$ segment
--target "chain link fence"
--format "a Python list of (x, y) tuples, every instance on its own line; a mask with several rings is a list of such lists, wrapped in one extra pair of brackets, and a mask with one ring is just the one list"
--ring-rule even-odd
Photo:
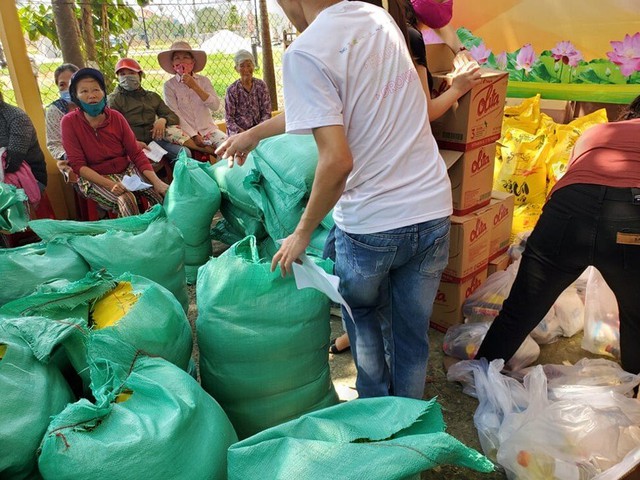
[[(204, 50), (207, 54), (207, 65), (201, 73), (210, 79), (219, 97), (223, 100), (227, 87), (238, 78), (233, 62), (234, 53), (240, 49), (251, 51), (256, 59), (255, 77), (262, 78), (264, 74), (262, 26), (268, 25), (271, 42), (272, 61), (274, 68), (278, 106), (282, 109), (282, 59), (285, 44), (289, 43), (295, 30), (281, 10), (268, 2), (268, 19), (261, 18), (259, 0), (157, 0), (78, 0), (65, 0), (65, 4), (72, 6), (78, 25), (78, 37), (83, 55), (89, 65), (101, 68), (106, 77), (112, 79), (111, 88), (115, 85), (114, 66), (118, 59), (126, 56), (138, 60), (145, 73), (142, 84), (145, 89), (162, 93), (163, 84), (172, 76), (158, 66), (157, 53), (168, 49), (174, 41), (185, 40), (195, 49)], [(53, 3), (61, 4), (60, 0), (17, 0), (17, 4), (33, 72), (37, 79), (43, 104), (47, 105), (59, 97), (54, 78), (54, 71), (63, 61), (58, 34), (55, 28)], [(10, 84), (8, 68), (0, 49), (0, 84), (8, 102), (15, 102)], [(93, 35), (94, 47), (87, 42), (89, 29)], [(218, 119), (223, 119), (224, 108), (213, 114)]]

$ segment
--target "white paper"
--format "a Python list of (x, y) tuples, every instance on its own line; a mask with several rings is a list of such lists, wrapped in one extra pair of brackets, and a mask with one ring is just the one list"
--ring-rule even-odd
[(328, 274), (311, 260), (303, 253), (299, 258), (302, 261), (302, 265), (294, 262), (292, 266), (297, 288), (299, 289), (311, 287), (316, 289), (326, 294), (331, 300), (344, 306), (352, 321), (353, 316), (349, 306), (341, 295), (338, 290), (339, 282), (339, 278), (334, 275)]
[(127, 190), (132, 192), (134, 191), (146, 189), (152, 187), (152, 185), (142, 181), (138, 175), (135, 174), (130, 176), (125, 174), (121, 182)]
[(148, 146), (144, 150), (145, 155), (152, 161), (156, 163), (161, 161), (161, 160), (168, 152), (157, 143), (153, 141), (146, 145)]

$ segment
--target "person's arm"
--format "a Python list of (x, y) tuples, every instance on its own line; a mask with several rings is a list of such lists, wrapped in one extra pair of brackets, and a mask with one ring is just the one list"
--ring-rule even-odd
[(64, 115), (62, 111), (53, 105), (48, 107), (45, 113), (46, 133), (46, 147), (54, 159), (59, 160), (65, 157), (65, 152), (62, 143), (61, 128), (60, 123)]
[(180, 121), (179, 124), (185, 134), (190, 138), (197, 135), (197, 131), (196, 131), (187, 124), (187, 122), (182, 121), (182, 115), (183, 113), (180, 107), (177, 97), (173, 80), (170, 80), (164, 83), (163, 92), (164, 100), (166, 104), (178, 117)]
[(232, 85), (228, 87), (225, 97), (225, 119), (227, 134), (229, 136), (234, 135), (242, 131), (237, 124), (235, 120), (237, 109), (237, 100), (234, 94), (235, 92), (233, 86), (236, 84), (232, 84)]
[(260, 89), (260, 93), (261, 97), (260, 102), (260, 113), (261, 115), (260, 122), (263, 122), (271, 118), (272, 114), (271, 105), (271, 97), (266, 83), (262, 82), (263, 88)]
[(36, 135), (35, 129), (30, 119), (26, 113), (16, 108), (7, 120), (9, 132), (8, 133), (8, 140), (6, 156), (6, 162), (5, 173), (15, 173), (20, 167), (22, 162), (26, 160), (26, 155)]
[(421, 66), (417, 66), (418, 74), (426, 96), (429, 119), (430, 122), (440, 118), (457, 100), (474, 86), (479, 83), (481, 78), (480, 69), (477, 63), (467, 63), (455, 71), (451, 86), (436, 98), (432, 98), (427, 85), (426, 69)]
[(183, 83), (195, 92), (209, 109), (213, 112), (217, 111), (220, 106), (220, 100), (214, 90), (210, 80), (206, 77), (200, 75), (196, 78), (190, 75), (183, 75)]
[[(120, 116), (117, 120), (121, 124), (123, 144), (125, 151), (129, 158), (143, 175), (149, 180), (153, 187), (159, 194), (164, 195), (168, 187), (156, 174), (149, 160), (139, 146), (136, 140), (133, 132), (124, 118)], [(116, 120), (115, 117), (112, 121)]]
[(285, 133), (286, 127), (286, 123), (285, 114), (283, 113), (255, 126), (248, 130), (232, 136), (227, 139), (216, 149), (215, 154), (219, 156), (223, 159), (227, 159), (229, 163), (229, 168), (233, 167), (234, 162), (241, 166), (243, 165), (249, 152), (255, 148), (261, 140), (267, 138)]
[(166, 126), (177, 125), (179, 124), (180, 120), (178, 116), (162, 99), (159, 95), (154, 93), (154, 100), (157, 105), (156, 112), (156, 116), (166, 120)]
[(348, 176), (353, 168), (353, 160), (342, 124), (313, 129), (313, 134), (318, 147), (319, 157), (309, 201), (294, 232), (284, 240), (280, 248), (273, 258), (271, 266), (273, 272), (279, 263), (282, 276), (292, 272), (292, 263), (296, 261), (309, 245), (312, 233), (329, 212), (334, 207), (344, 190)]

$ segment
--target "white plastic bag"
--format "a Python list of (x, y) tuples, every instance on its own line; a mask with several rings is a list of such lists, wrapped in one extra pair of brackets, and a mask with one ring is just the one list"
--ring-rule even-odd
[(582, 330), (584, 323), (584, 305), (577, 291), (575, 285), (571, 285), (562, 292), (550, 310), (547, 314), (531, 333), (531, 337), (539, 344), (547, 344), (555, 342), (561, 336), (570, 337)]
[(498, 271), (489, 276), (483, 284), (464, 301), (462, 310), (466, 322), (483, 322), (492, 321), (498, 314), (502, 308), (503, 302), (508, 296), (515, 279), (520, 263), (516, 261), (503, 271)]
[[(491, 324), (490, 322), (478, 322), (474, 323), (470, 323), (455, 325), (448, 329), (443, 340), (443, 350), (446, 355), (465, 360), (475, 358), (478, 350)], [(510, 360), (506, 364), (510, 370), (517, 371), (530, 365), (538, 359), (540, 353), (540, 349), (537, 343), (528, 335), (519, 348)]]
[(592, 266), (587, 283), (585, 298), (585, 312), (584, 335), (582, 343), (582, 348), (595, 354), (604, 355), (620, 359), (619, 318), (619, 314), (617, 301), (613, 292), (606, 283), (600, 272)]

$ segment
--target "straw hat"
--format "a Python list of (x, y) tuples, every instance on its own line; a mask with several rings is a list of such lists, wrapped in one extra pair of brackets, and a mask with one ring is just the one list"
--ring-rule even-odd
[(158, 61), (161, 68), (167, 72), (172, 74), (176, 73), (173, 67), (172, 57), (175, 52), (190, 52), (194, 58), (194, 63), (193, 74), (202, 71), (207, 62), (207, 56), (205, 52), (201, 50), (193, 50), (187, 42), (183, 41), (177, 41), (172, 44), (169, 50), (163, 51), (158, 54)]

